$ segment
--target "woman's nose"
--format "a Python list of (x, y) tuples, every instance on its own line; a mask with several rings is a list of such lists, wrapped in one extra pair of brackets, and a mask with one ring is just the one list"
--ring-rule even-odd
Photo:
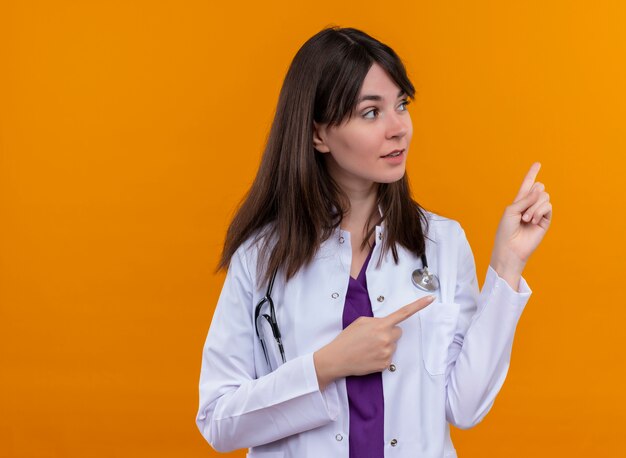
[(395, 113), (388, 116), (388, 127), (387, 129), (388, 137), (401, 137), (407, 134), (409, 128), (410, 118), (405, 114)]

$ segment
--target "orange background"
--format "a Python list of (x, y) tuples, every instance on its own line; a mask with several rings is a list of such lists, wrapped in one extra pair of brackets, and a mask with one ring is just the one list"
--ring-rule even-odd
[(0, 457), (217, 457), (194, 425), (202, 347), (225, 274), (213, 274), (229, 219), (254, 177), (287, 66), (304, 41), (328, 24), (360, 28), (392, 46), (404, 60), (419, 94), (409, 108), (415, 128), (407, 167), (418, 203), (461, 222), (473, 247), (480, 284), (484, 279), (496, 228), (504, 207), (511, 202), (533, 160), (543, 163), (537, 179), (545, 184), (554, 207), (553, 225), (523, 273), (534, 292), (519, 323), (508, 378), (490, 414), (473, 430), (452, 430), (459, 457), (621, 457), (626, 404), (622, 323), (626, 317), (624, 294), (625, 229), (626, 9), (621, 1), (436, 2), (320, 1), (294, 6), (291, 2), (87, 1), (3, 1), (0, 21)]

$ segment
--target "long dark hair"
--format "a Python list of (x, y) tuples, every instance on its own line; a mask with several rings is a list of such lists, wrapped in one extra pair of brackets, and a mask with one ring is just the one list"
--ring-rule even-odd
[[(222, 254), (217, 269), (226, 269), (234, 253), (246, 240), (254, 235), (254, 243), (263, 238), (259, 251), (256, 280), (265, 284), (275, 269), (282, 268), (287, 281), (313, 259), (321, 243), (329, 238), (349, 209), (349, 199), (327, 172), (323, 154), (314, 149), (313, 140), (314, 129), (313, 122), (337, 126), (352, 116), (363, 81), (373, 63), (378, 63), (407, 95), (409, 99), (414, 99), (415, 90), (400, 59), (391, 48), (358, 29), (333, 26), (322, 30), (308, 40), (297, 52), (288, 70), (281, 90), (275, 115), (256, 178), (228, 228)], [(420, 257), (425, 251), (424, 234), (428, 232), (428, 221), (419, 204), (412, 199), (406, 172), (401, 180), (391, 183), (379, 183), (377, 200), (383, 214), (373, 226), (368, 223), (362, 249), (366, 246), (377, 225), (385, 220), (386, 232), (379, 262), (388, 250), (392, 251), (394, 262), (398, 263), (397, 242)], [(423, 232), (421, 221), (426, 225)]]

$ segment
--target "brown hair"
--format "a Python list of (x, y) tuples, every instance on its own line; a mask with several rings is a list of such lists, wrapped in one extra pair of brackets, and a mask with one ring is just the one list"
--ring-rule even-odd
[[(336, 127), (352, 116), (362, 84), (372, 64), (376, 61), (412, 100), (415, 90), (400, 59), (391, 48), (358, 29), (333, 26), (322, 30), (308, 40), (297, 52), (288, 70), (281, 90), (275, 115), (256, 177), (228, 229), (218, 270), (227, 268), (234, 253), (252, 235), (256, 244), (262, 238), (257, 265), (257, 282), (266, 283), (275, 269), (282, 268), (288, 280), (313, 259), (321, 243), (329, 238), (349, 208), (349, 200), (327, 171), (322, 154), (313, 148), (314, 122)], [(385, 220), (386, 230), (379, 265), (384, 254), (391, 248), (394, 262), (398, 263), (397, 242), (420, 257), (425, 251), (424, 233), (428, 231), (428, 221), (419, 204), (412, 199), (406, 172), (402, 179), (392, 183), (380, 183), (378, 187), (378, 204), (383, 212), (376, 225)], [(376, 227), (368, 225), (362, 247), (364, 249)], [(427, 230), (422, 230), (422, 219)]]

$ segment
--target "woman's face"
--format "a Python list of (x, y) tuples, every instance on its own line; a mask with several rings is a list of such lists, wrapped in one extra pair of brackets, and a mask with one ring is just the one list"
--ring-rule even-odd
[[(334, 179), (343, 187), (358, 189), (371, 186), (373, 182), (378, 183), (390, 183), (401, 179), (405, 172), (406, 159), (413, 130), (410, 114), (407, 110), (407, 95), (403, 93), (382, 67), (375, 62), (365, 77), (354, 113), (351, 118), (339, 126), (330, 128), (325, 124), (321, 125), (315, 122), (314, 145), (319, 152), (325, 153), (329, 172)], [(402, 150), (397, 157), (387, 156), (395, 150)]]

